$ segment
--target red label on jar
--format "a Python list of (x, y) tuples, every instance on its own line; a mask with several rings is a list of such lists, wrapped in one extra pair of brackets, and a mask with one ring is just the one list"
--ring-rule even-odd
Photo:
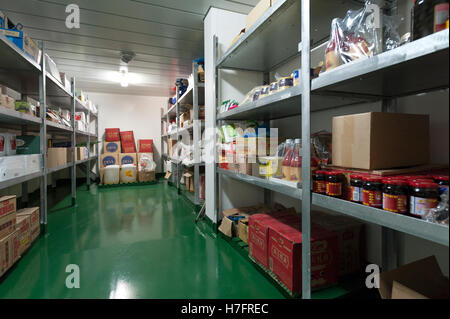
[(3, 152), (4, 150), (4, 137), (2, 136), (0, 136), (0, 152)]
[(367, 206), (378, 208), (382, 208), (382, 192), (380, 191), (363, 190), (363, 204)]
[(398, 213), (407, 213), (407, 196), (405, 195), (392, 195), (384, 193), (383, 194), (383, 209), (387, 211)]
[(313, 192), (321, 194), (325, 194), (326, 192), (326, 182), (324, 181), (314, 181), (313, 184)]
[(327, 182), (326, 185), (326, 195), (331, 196), (341, 196), (342, 194), (342, 183), (335, 183)]
[(14, 150), (12, 151), (16, 150), (16, 142), (15, 138), (11, 138), (10, 141), (11, 150)]

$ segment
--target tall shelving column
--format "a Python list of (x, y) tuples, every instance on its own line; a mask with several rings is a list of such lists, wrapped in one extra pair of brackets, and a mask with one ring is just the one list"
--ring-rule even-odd
[(198, 64), (194, 61), (192, 65), (192, 72), (194, 80), (193, 95), (193, 106), (194, 112), (193, 129), (194, 163), (194, 194), (195, 192), (194, 203), (196, 205), (200, 205), (200, 196), (199, 192), (200, 178), (200, 173), (201, 157), (200, 151), (201, 131), (201, 122), (199, 119), (199, 91), (198, 68)]
[(41, 121), (40, 134), (40, 152), (42, 156), (42, 174), (40, 186), (40, 218), (42, 233), (46, 233), (47, 217), (47, 150), (47, 134), (46, 111), (47, 104), (46, 101), (46, 82), (47, 78), (46, 73), (46, 67), (45, 50), (44, 45), (45, 44), (41, 43), (42, 56), (41, 61), (41, 71), (39, 75), (39, 88), (40, 110)]
[(76, 99), (75, 95), (76, 89), (76, 79), (72, 77), (72, 91), (73, 95), (71, 107), (71, 122), (72, 126), (71, 139), (71, 143), (72, 153), (71, 151), (72, 159), (72, 164), (73, 164), (70, 169), (71, 175), (71, 188), (72, 202), (72, 206), (76, 205), (76, 155), (75, 151), (76, 139), (75, 118), (76, 106)]

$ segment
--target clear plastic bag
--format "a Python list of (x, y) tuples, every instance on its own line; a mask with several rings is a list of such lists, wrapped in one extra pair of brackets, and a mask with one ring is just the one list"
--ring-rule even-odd
[(318, 164), (322, 165), (326, 165), (331, 164), (332, 158), (332, 133), (325, 131), (320, 131), (311, 135), (311, 139), (312, 149), (312, 157), (317, 159)]
[(156, 168), (156, 164), (153, 160), (153, 156), (150, 155), (145, 153), (142, 153), (140, 156), (138, 166), (138, 170), (141, 171), (150, 172), (155, 170)]
[(424, 215), (423, 219), (424, 219), (430, 222), (442, 224), (447, 225), (449, 225), (449, 211), (448, 198), (449, 194), (448, 189), (441, 195), (441, 201), (436, 208), (431, 209)]
[(397, 32), (399, 19), (396, 17), (391, 17), (383, 15), (378, 5), (374, 4), (370, 1), (366, 1), (365, 6), (359, 10), (349, 10), (344, 19), (338, 18), (333, 19), (331, 25), (330, 39), (326, 49), (324, 71), (328, 71), (344, 64), (363, 58), (371, 57), (384, 51), (396, 48), (400, 43), (400, 37)]

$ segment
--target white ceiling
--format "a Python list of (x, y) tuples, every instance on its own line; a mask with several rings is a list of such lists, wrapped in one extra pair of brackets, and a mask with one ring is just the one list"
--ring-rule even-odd
[[(57, 64), (60, 71), (76, 77), (77, 86), (87, 91), (144, 95), (168, 96), (177, 77), (187, 77), (192, 71), (191, 60), (203, 56), (203, 18), (211, 6), (247, 14), (259, 0), (1, 0), (0, 9), (16, 23), (21, 22), (26, 33), (36, 40), (43, 40), (47, 52)], [(120, 67), (120, 53), (123, 50), (133, 51), (137, 56), (129, 65), (129, 73), (135, 73), (138, 83), (125, 88), (111, 80)], [(80, 6), (80, 29), (68, 29), (65, 25), (67, 14), (64, 9), (72, 2)]]

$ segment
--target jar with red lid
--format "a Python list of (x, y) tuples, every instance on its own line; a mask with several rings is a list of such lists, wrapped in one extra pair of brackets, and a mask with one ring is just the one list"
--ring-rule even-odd
[(406, 180), (394, 178), (387, 178), (383, 180), (383, 208), (384, 210), (396, 213), (405, 214), (408, 212), (408, 196), (409, 190), (408, 183)]
[(361, 174), (351, 174), (350, 177), (350, 201), (360, 203), (362, 203), (363, 188), (363, 175)]
[(312, 172), (313, 188), (313, 192), (320, 194), (326, 194), (326, 171), (320, 170), (316, 170)]
[(382, 195), (383, 187), (382, 178), (378, 176), (369, 176), (363, 176), (363, 203), (364, 205), (376, 208), (382, 208)]
[(410, 215), (414, 217), (421, 218), (426, 215), (431, 208), (435, 208), (438, 204), (439, 200), (439, 185), (435, 183), (419, 181), (411, 184), (412, 188), (410, 199)]
[(334, 197), (342, 197), (343, 184), (344, 176), (342, 172), (340, 171), (328, 171), (326, 174), (326, 195)]
[(444, 193), (448, 190), (449, 186), (449, 176), (437, 175), (435, 176), (433, 176), (435, 183), (439, 185), (439, 193), (440, 195)]

